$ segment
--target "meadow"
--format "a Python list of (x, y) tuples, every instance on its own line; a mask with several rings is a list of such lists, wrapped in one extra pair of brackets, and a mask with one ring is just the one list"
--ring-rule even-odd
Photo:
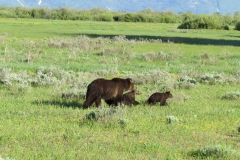
[[(228, 30), (184, 30), (176, 29), (179, 24), (107, 22), (44, 20), (32, 19), (2, 19), (0, 21), (0, 85), (0, 159), (113, 159), (235, 159), (240, 159), (240, 54), (240, 32), (232, 29)], [(110, 108), (102, 100), (102, 108), (92, 107), (83, 111), (82, 107), (87, 86), (93, 80), (100, 77), (110, 79), (114, 77), (131, 78), (143, 94), (135, 96), (140, 105), (131, 107), (124, 106)], [(169, 106), (162, 107), (158, 104), (153, 106), (143, 104), (151, 94), (158, 91), (163, 92), (169, 89), (174, 96), (168, 102)]]

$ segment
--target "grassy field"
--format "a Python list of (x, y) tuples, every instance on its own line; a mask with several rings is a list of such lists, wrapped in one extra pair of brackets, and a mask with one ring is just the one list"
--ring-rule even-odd
[[(22, 19), (0, 19), (0, 121), (0, 159), (133, 159), (240, 159), (240, 68), (240, 33), (232, 29), (228, 31), (216, 30), (177, 30), (177, 24), (129, 23), (99, 22), (65, 21)], [(142, 93), (136, 96), (136, 100), (140, 102), (139, 106), (110, 108), (102, 101), (103, 108), (82, 109), (87, 86), (90, 82), (100, 77), (109, 79), (115, 77), (130, 77)], [(158, 91), (163, 92), (169, 89), (174, 97), (168, 100), (169, 107), (143, 105), (151, 94)], [(89, 118), (94, 113), (95, 117)]]

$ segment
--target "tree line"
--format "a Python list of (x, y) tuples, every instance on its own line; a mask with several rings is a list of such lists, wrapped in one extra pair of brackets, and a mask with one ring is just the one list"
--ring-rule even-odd
[(93, 8), (88, 10), (86, 9), (81, 10), (77, 9), (71, 9), (66, 7), (58, 8), (51, 9), (42, 7), (43, 8), (37, 8), (15, 7), (10, 7), (0, 6), (0, 18), (31, 18), (42, 19), (65, 20), (73, 20), (96, 21), (105, 21), (110, 22), (114, 21), (119, 22), (138, 22), (161, 23), (181, 23), (177, 28), (184, 29), (223, 29), (228, 30), (230, 25), (235, 25), (235, 29), (240, 30), (240, 12), (236, 12), (232, 15), (231, 13), (223, 15), (218, 12), (211, 14), (193, 14), (192, 12), (180, 13), (177, 14), (172, 11), (155, 11), (149, 8), (148, 9), (136, 12), (131, 12), (111, 11), (106, 9), (98, 8)]

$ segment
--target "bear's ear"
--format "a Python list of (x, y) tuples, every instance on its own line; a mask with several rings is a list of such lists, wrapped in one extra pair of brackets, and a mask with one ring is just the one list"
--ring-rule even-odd
[(127, 78), (127, 80), (132, 81), (132, 79), (131, 78)]
[(167, 94), (170, 94), (170, 91), (166, 91)]

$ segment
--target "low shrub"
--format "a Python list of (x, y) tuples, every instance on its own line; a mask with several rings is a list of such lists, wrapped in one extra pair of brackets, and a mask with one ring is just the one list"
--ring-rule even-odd
[(151, 86), (157, 91), (162, 91), (171, 90), (175, 88), (177, 82), (173, 75), (165, 71), (156, 70), (152, 70), (148, 72), (136, 73), (132, 74), (131, 72), (128, 72), (124, 74), (124, 77), (131, 77), (134, 81), (135, 84), (144, 85), (149, 89), (148, 87)]
[(168, 61), (174, 59), (175, 55), (170, 53), (169, 54), (163, 53), (162, 51), (158, 53), (152, 52), (146, 53), (142, 55), (143, 59), (146, 61), (160, 60), (161, 61)]
[(23, 71), (24, 72), (15, 73), (10, 69), (12, 68), (1, 68), (0, 71), (0, 82), (6, 86), (9, 90), (15, 91), (21, 93), (23, 93), (29, 90), (31, 86), (30, 87), (30, 82), (29, 82), (31, 78), (27, 74), (27, 73)]
[(236, 159), (240, 158), (240, 152), (233, 149), (231, 148), (233, 147), (222, 145), (212, 145), (214, 146), (209, 146), (205, 147), (202, 149), (196, 150), (198, 151), (193, 151), (189, 153), (190, 156), (197, 157), (202, 159), (209, 158), (228, 159), (232, 159), (229, 157), (235, 157)]
[(60, 83), (59, 82), (58, 78), (56, 77), (58, 77), (58, 73), (60, 73), (55, 69), (57, 68), (49, 68), (41, 67), (37, 69), (36, 74), (34, 78), (32, 83), (36, 86), (50, 86), (56, 84)]
[(232, 91), (231, 92), (227, 92), (222, 98), (223, 99), (233, 100), (234, 99), (239, 99), (240, 97), (240, 91), (234, 91), (236, 92)]
[(0, 160), (15, 160), (12, 158), (8, 157), (2, 158), (0, 154)]
[(94, 71), (94, 74), (98, 75), (100, 77), (112, 77), (120, 75), (119, 74), (119, 73), (118, 69), (114, 67), (115, 68), (111, 68), (107, 70), (103, 69), (102, 70), (98, 70)]
[(217, 73), (205, 73), (201, 75), (200, 78), (200, 82), (203, 83), (212, 85), (215, 84), (222, 84), (226, 83), (226, 81), (222, 75)]
[(126, 129), (126, 127), (129, 122), (127, 119), (119, 119), (119, 123), (120, 127), (124, 129), (125, 127)]
[(195, 79), (188, 76), (184, 76), (182, 77), (178, 80), (177, 86), (180, 88), (189, 89), (195, 88), (194, 87), (198, 84), (197, 81)]
[(72, 99), (74, 98), (79, 100), (80, 99), (84, 99), (87, 87), (88, 84), (83, 82), (82, 83), (80, 82), (78, 83), (74, 83), (69, 86), (69, 88), (62, 92), (62, 98), (68, 99)]
[(92, 51), (96, 49), (100, 49), (104, 48), (104, 45), (102, 45), (110, 42), (109, 38), (105, 38), (101, 37), (92, 39), (92, 38), (89, 37), (84, 35), (81, 35), (75, 38), (64, 38), (66, 39), (53, 38), (49, 39), (49, 40), (47, 43), (47, 47), (51, 48), (55, 48), (72, 49), (76, 50), (76, 52), (87, 52)]
[(95, 121), (101, 120), (109, 116), (111, 116), (116, 113), (117, 113), (117, 109), (111, 108), (101, 108), (103, 109), (98, 109), (90, 112), (85, 115), (85, 118), (88, 120), (97, 120)]
[(178, 118), (174, 116), (170, 115), (169, 114), (166, 118), (166, 123), (169, 124), (176, 122), (179, 122)]
[(125, 113), (126, 108), (116, 107), (118, 108), (106, 108), (102, 107), (104, 108), (98, 108), (87, 113), (85, 115), (81, 121), (80, 122), (81, 125), (90, 125), (88, 124), (95, 125), (99, 125), (105, 128), (111, 128), (120, 127), (123, 129), (127, 127), (128, 121), (127, 119), (123, 118)]

